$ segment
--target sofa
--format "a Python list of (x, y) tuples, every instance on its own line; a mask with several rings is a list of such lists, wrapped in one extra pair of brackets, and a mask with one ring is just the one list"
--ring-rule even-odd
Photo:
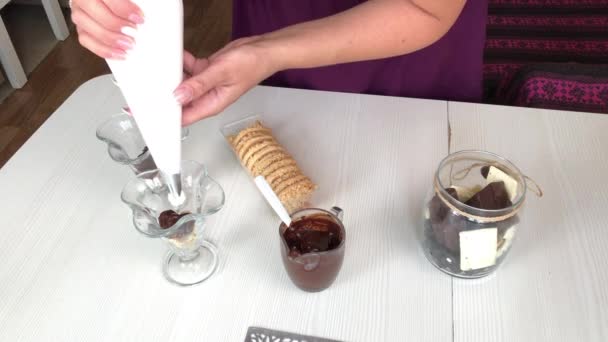
[(608, 0), (489, 0), (488, 18), (486, 32), (486, 42), (484, 54), (484, 102), (508, 105), (608, 113)]

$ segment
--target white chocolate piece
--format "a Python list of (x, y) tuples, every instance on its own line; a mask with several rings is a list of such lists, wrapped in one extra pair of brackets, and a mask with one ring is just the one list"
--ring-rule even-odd
[(514, 225), (506, 231), (504, 235), (503, 234), (503, 239), (505, 240), (501, 247), (497, 252), (497, 256), (496, 257), (497, 259), (501, 257), (510, 247), (512, 243), (517, 229), (517, 225)]
[(517, 192), (518, 182), (510, 176), (501, 170), (493, 166), (490, 166), (488, 174), (486, 178), (488, 183), (503, 181), (506, 189), (511, 201), (515, 199)]
[(482, 187), (478, 185), (472, 188), (469, 188), (458, 186), (453, 185), (450, 187), (457, 191), (458, 198), (460, 202), (464, 203), (470, 199), (472, 197), (478, 192), (482, 190)]
[(460, 267), (462, 271), (467, 271), (479, 269), (495, 265), (497, 252), (497, 228), (487, 228), (468, 231), (463, 231), (459, 233), (460, 249)]

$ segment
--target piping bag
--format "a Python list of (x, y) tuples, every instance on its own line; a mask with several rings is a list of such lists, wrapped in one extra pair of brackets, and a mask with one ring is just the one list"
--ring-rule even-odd
[(135, 46), (128, 51), (125, 60), (106, 60), (122, 92), (146, 144), (168, 187), (170, 203), (177, 207), (184, 202), (185, 198), (182, 192), (181, 181), (181, 124), (182, 108), (173, 95), (174, 91), (182, 81), (183, 73), (183, 5), (181, 0), (133, 0), (140, 8), (144, 14), (145, 22), (132, 32), (128, 32), (135, 40)]

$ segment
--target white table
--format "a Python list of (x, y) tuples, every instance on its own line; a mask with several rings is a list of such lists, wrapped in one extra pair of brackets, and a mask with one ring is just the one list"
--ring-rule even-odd
[[(208, 237), (221, 248), (220, 270), (207, 282), (187, 289), (171, 285), (161, 276), (160, 263), (165, 247), (158, 241), (140, 236), (131, 225), (130, 211), (119, 200), (120, 190), (132, 174), (125, 168), (113, 163), (93, 134), (97, 124), (118, 111), (124, 100), (107, 75), (87, 82), (68, 99), (0, 171), (0, 185), (4, 198), (0, 213), (5, 223), (0, 226), (0, 341), (135, 341), (242, 341), (249, 325), (351, 341), (605, 341), (608, 334), (608, 269), (602, 244), (608, 242), (607, 186), (599, 178), (608, 172), (604, 149), (608, 147), (608, 117), (433, 101), (256, 87), (220, 116), (195, 124), (184, 146), (185, 157), (204, 162), (228, 194), (226, 207), (213, 218)], [(511, 158), (542, 185), (548, 194), (541, 201), (530, 197), (512, 253), (498, 272), (483, 280), (457, 281), (434, 269), (418, 249), (414, 230), (437, 163), (450, 151), (464, 148), (487, 148)], [(344, 267), (331, 289), (315, 294), (303, 293), (291, 284), (280, 261), (277, 220), (218, 133), (222, 124), (258, 112), (304, 169), (321, 187), (314, 200), (323, 208), (336, 204), (344, 208), (348, 242)], [(520, 128), (525, 138), (510, 136), (509, 128)], [(448, 143), (448, 121), (452, 140)]]
[(448, 103), (451, 132), (450, 152), (465, 149), (483, 149), (493, 151), (510, 159), (543, 187), (546, 196), (539, 200), (529, 192), (523, 220), (524, 228), (518, 231), (518, 236), (509, 256), (496, 274), (488, 279), (473, 282), (461, 280), (453, 280), (454, 312), (454, 336), (457, 341), (608, 341), (608, 184), (605, 180), (608, 173), (608, 115), (567, 112), (457, 103)]

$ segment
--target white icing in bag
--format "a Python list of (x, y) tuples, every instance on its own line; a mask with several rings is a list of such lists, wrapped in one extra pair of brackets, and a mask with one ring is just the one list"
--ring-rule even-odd
[[(181, 158), (181, 107), (174, 98), (173, 93), (182, 80), (183, 66), (183, 6), (181, 0), (134, 0), (144, 13), (144, 21), (132, 34), (135, 40), (135, 47), (128, 51), (125, 60), (107, 60), (142, 135), (159, 169), (165, 174), (166, 180), (179, 179)], [(174, 187), (181, 191), (181, 183)], [(181, 197), (174, 193), (174, 199)]]

